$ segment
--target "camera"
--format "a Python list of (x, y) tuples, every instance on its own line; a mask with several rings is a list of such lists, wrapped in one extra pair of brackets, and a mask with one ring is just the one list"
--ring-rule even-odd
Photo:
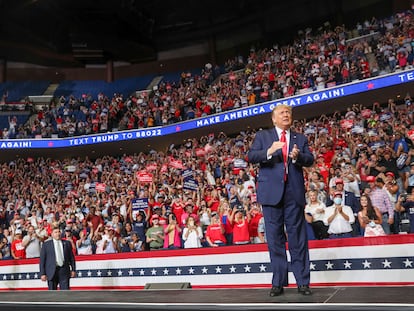
[(402, 203), (403, 201), (404, 203), (407, 199), (407, 194), (404, 193), (400, 195)]

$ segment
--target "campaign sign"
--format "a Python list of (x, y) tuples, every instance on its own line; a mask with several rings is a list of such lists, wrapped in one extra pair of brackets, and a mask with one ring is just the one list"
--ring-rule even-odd
[(182, 177), (185, 179), (189, 178), (193, 178), (194, 177), (194, 173), (193, 170), (189, 169), (187, 169), (182, 172)]
[(145, 212), (148, 208), (148, 198), (135, 198), (131, 200), (132, 206), (132, 216), (135, 221), (136, 217), (136, 215), (140, 212), (138, 211), (143, 211)]
[(197, 180), (196, 180), (192, 178), (185, 178), (183, 184), (183, 189), (187, 190), (196, 191), (198, 190), (198, 184)]

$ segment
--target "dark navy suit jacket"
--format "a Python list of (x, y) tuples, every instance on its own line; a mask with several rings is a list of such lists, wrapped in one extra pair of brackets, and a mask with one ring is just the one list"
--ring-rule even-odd
[[(282, 199), (284, 191), (284, 167), (282, 151), (281, 149), (275, 152), (271, 158), (267, 160), (267, 149), (271, 146), (273, 142), (279, 140), (276, 129), (272, 128), (270, 129), (258, 131), (248, 153), (248, 161), (252, 163), (260, 163), (260, 170), (257, 179), (257, 201), (263, 205), (277, 205)], [(305, 206), (305, 192), (303, 171), (303, 167), (307, 167), (312, 165), (314, 161), (314, 157), (309, 149), (307, 137), (302, 134), (290, 130), (289, 153), (296, 144), (300, 151), (297, 159), (294, 164), (289, 156), (288, 161), (288, 178), (289, 184), (296, 190), (295, 200), (298, 205)]]
[[(43, 243), (40, 256), (40, 275), (47, 275), (48, 280), (52, 280), (53, 277), (56, 271), (56, 259), (54, 247), (53, 239), (49, 239)], [(64, 263), (62, 268), (65, 274), (69, 279), (71, 275), (71, 271), (76, 271), (75, 257), (72, 250), (72, 246), (70, 242), (62, 239), (63, 247), (64, 259)]]

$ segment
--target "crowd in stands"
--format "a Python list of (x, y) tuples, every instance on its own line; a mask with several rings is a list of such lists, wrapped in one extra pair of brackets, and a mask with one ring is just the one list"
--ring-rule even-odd
[[(0, 256), (4, 259), (34, 258), (39, 256), (41, 243), (49, 237), (52, 225), (59, 224), (65, 238), (71, 242), (77, 255), (143, 251), (160, 249), (206, 247), (266, 242), (261, 206), (256, 201), (257, 166), (249, 164), (246, 154), (257, 130), (246, 130), (233, 137), (222, 133), (189, 140), (185, 144), (172, 147), (167, 151), (101, 157), (96, 159), (76, 158), (57, 160), (52, 158), (20, 159), (1, 164), (0, 237)], [(372, 20), (360, 26), (360, 36), (380, 31), (381, 37), (370, 36), (370, 41), (360, 40), (347, 44), (345, 29), (338, 27), (313, 37), (307, 32), (291, 46), (251, 52), (245, 63), (241, 56), (225, 65), (230, 74), (215, 83), (216, 68), (208, 65), (200, 77), (183, 75), (180, 84), (162, 84), (152, 93), (144, 94), (140, 97), (124, 99), (122, 95), (109, 99), (102, 94), (97, 100), (85, 98), (62, 98), (49, 110), (41, 112), (30, 134), (16, 124), (16, 137), (29, 136), (35, 133), (46, 137), (54, 132), (54, 124), (63, 136), (78, 135), (81, 128), (90, 133), (107, 131), (114, 127), (120, 130), (166, 124), (293, 94), (299, 89), (315, 88), (323, 81), (325, 87), (331, 76), (337, 84), (364, 77), (361, 64), (369, 53), (374, 53), (378, 70), (395, 70), (388, 56), (404, 47), (407, 51), (405, 64), (398, 59), (399, 66), (411, 64), (412, 14), (406, 13), (381, 21)], [(381, 227), (384, 235), (413, 232), (414, 210), (413, 104), (411, 96), (397, 100), (391, 99), (385, 106), (375, 102), (371, 108), (355, 104), (352, 108), (310, 120), (295, 120), (293, 130), (306, 134), (316, 163), (306, 170), (307, 204), (304, 211), (310, 239), (325, 239), (339, 237), (364, 236), (368, 229)], [(344, 75), (353, 65), (360, 69)]]
[[(59, 224), (65, 238), (71, 241), (76, 254), (97, 254), (177, 248), (211, 247), (251, 243), (264, 243), (266, 239), (261, 207), (256, 201), (256, 187), (257, 167), (249, 163), (245, 156), (255, 134), (255, 129), (231, 137), (222, 133), (191, 140), (183, 145), (172, 147), (166, 152), (156, 151), (117, 157), (107, 156), (93, 160), (77, 158), (58, 160), (48, 158), (20, 159), (1, 165), (0, 186), (2, 190), (0, 203), (1, 253), (3, 258), (28, 258), (39, 256), (41, 242), (49, 237), (52, 224)], [(411, 190), (414, 186), (413, 107), (410, 99), (398, 103), (391, 99), (385, 107), (374, 102), (372, 109), (356, 105), (346, 111), (312, 120), (296, 120), (293, 126), (296, 131), (306, 134), (315, 159), (314, 165), (305, 171), (307, 192), (306, 218), (309, 224), (310, 239), (326, 239), (336, 237), (364, 236), (364, 231), (377, 224), (384, 228), (384, 234), (397, 234), (401, 232), (412, 232), (414, 197)], [(334, 208), (337, 204), (347, 217), (335, 214)], [(404, 221), (411, 217), (411, 229), (404, 227)]]
[[(183, 72), (179, 82), (163, 81), (152, 90), (135, 95), (125, 94), (99, 94), (96, 99), (86, 93), (78, 99), (73, 96), (57, 98), (28, 124), (18, 124), (13, 132), (7, 130), (1, 133), (3, 138), (26, 138), (39, 137), (50, 138), (53, 134), (62, 137), (74, 136), (120, 130), (125, 130), (165, 125), (250, 105), (345, 83), (407, 68), (412, 67), (414, 58), (413, 44), (414, 32), (413, 15), (410, 10), (381, 20), (374, 18), (358, 24), (356, 30), (349, 30), (342, 26), (331, 27), (329, 23), (314, 31), (310, 28), (299, 32), (297, 37), (290, 45), (280, 46), (276, 44), (272, 47), (259, 50), (252, 48), (247, 56), (238, 56), (227, 61), (224, 66), (226, 74), (221, 76), (220, 66), (207, 64), (198, 76)], [(357, 31), (356, 38), (349, 35), (353, 32)]]

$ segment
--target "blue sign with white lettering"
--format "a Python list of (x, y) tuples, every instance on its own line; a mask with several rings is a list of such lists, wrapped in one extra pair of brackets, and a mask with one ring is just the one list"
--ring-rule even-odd
[(4, 140), (0, 141), (0, 149), (55, 148), (65, 148), (74, 146), (87, 145), (111, 142), (133, 140), (143, 138), (147, 138), (167, 135), (226, 122), (246, 118), (253, 116), (271, 112), (273, 108), (277, 105), (285, 104), (293, 107), (306, 105), (369, 91), (414, 81), (414, 71), (405, 71), (349, 84), (291, 97), (265, 103), (192, 120), (182, 122), (167, 126), (110, 133), (75, 137), (76, 138), (38, 139), (22, 139)]

